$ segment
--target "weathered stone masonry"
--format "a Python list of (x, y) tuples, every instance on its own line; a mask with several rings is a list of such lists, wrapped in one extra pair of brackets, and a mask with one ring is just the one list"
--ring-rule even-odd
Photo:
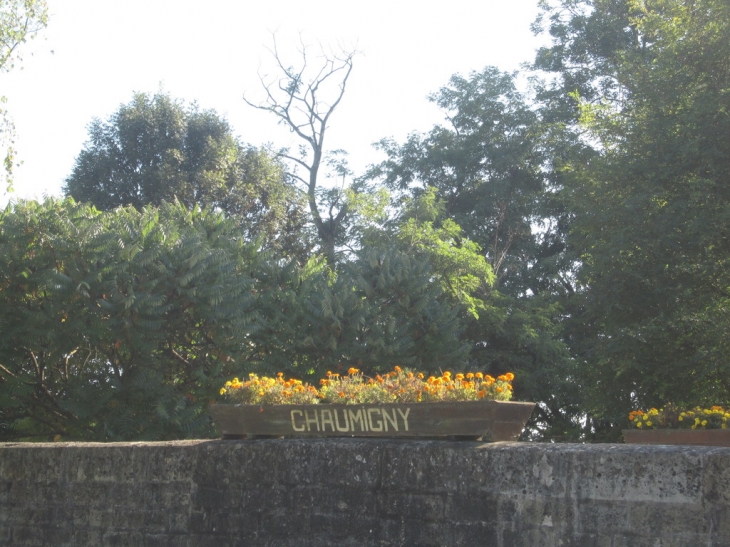
[(567, 445), (362, 439), (274, 439), (270, 440), (108, 444), (0, 444), (0, 546), (100, 546), (104, 545), (192, 547), (261, 546), (397, 546), (602, 547), (730, 547), (730, 449), (720, 448), (611, 445)]

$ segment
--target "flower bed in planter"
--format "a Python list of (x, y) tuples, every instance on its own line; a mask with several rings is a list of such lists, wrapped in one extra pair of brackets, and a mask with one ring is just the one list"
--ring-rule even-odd
[(511, 382), (514, 376), (510, 373), (494, 378), (480, 373), (454, 374), (445, 371), (442, 376), (425, 379), (424, 375), (396, 367), (393, 372), (367, 379), (354, 367), (344, 377), (331, 373), (320, 382), (320, 390), (296, 380), (285, 380), (282, 373), (275, 378), (260, 378), (253, 373), (245, 383), (235, 378), (220, 390), (232, 404), (211, 405), (211, 414), (218, 430), (224, 438), (275, 436), (352, 436), (375, 437), (467, 438), (491, 441), (516, 441), (534, 407), (534, 403), (509, 402), (512, 390)]
[(665, 408), (659, 409), (653, 408), (648, 411), (636, 410), (629, 414), (630, 429), (623, 430), (624, 441), (628, 444), (654, 444), (720, 446), (730, 447), (730, 412), (719, 406), (715, 406), (708, 408), (697, 407), (691, 410), (682, 411), (673, 405), (669, 404)]

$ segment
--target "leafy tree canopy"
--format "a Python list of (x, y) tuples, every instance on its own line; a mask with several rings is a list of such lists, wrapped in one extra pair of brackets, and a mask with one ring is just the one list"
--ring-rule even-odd
[(250, 239), (261, 236), (268, 247), (288, 250), (291, 254), (306, 255), (309, 244), (303, 228), (306, 221), (303, 201), (287, 180), (281, 163), (262, 150), (243, 145), (232, 135), (229, 123), (212, 111), (200, 111), (196, 105), (186, 106), (165, 94), (149, 95), (138, 92), (129, 104), (123, 106), (105, 122), (96, 119), (89, 125), (89, 140), (77, 159), (72, 173), (66, 180), (64, 193), (79, 201), (89, 201), (102, 210), (110, 210), (118, 206), (131, 205), (140, 210), (147, 205), (156, 205), (177, 200), (188, 208), (199, 206), (222, 211), (238, 221)]

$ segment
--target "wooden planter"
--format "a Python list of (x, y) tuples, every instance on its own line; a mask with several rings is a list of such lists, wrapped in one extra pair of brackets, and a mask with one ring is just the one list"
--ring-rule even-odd
[(532, 412), (535, 403), (482, 401), (461, 402), (372, 404), (352, 405), (330, 404), (296, 405), (237, 405), (215, 404), (210, 407), (214, 423), (223, 438), (233, 438), (269, 436), (407, 437), (444, 438), (448, 437), (478, 439), (486, 441), (516, 441)]
[(694, 445), (730, 447), (730, 429), (669, 429), (647, 430), (629, 429), (631, 430), (623, 430), (624, 441), (628, 444), (652, 444), (675, 445)]

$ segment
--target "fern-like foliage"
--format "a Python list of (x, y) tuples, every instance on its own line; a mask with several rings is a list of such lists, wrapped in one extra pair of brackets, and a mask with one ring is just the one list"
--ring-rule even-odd
[(87, 205), (50, 199), (44, 203), (18, 202), (0, 214), (0, 434), (3, 438), (47, 439), (59, 435), (67, 439), (117, 440), (178, 438), (213, 434), (207, 420), (207, 406), (214, 397), (221, 377), (235, 371), (234, 365), (245, 360), (245, 339), (259, 328), (251, 272), (258, 254), (241, 240), (237, 226), (220, 215), (171, 203), (138, 211), (130, 207), (102, 213)]

